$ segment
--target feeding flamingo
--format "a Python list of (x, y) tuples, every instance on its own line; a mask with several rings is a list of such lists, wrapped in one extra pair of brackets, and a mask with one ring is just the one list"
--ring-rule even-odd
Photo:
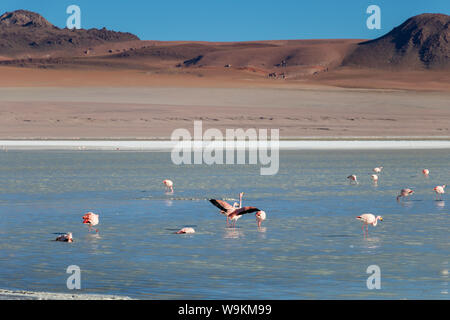
[(411, 189), (407, 188), (400, 190), (400, 194), (397, 196), (397, 200), (398, 202), (401, 197), (405, 197), (405, 198), (413, 194), (415, 192)]
[(379, 178), (378, 175), (374, 174), (373, 175), (372, 173), (371, 178), (374, 183), (377, 183)]
[[(91, 212), (87, 212), (82, 218), (83, 218), (83, 223), (89, 225), (89, 229), (87, 230), (90, 232), (93, 226), (98, 225), (99, 221), (99, 215)], [(98, 229), (95, 229), (96, 232), (98, 232)]]
[(382, 171), (383, 167), (377, 167), (372, 170), (376, 173), (380, 173)]
[(72, 232), (71, 234), (71, 232), (64, 234), (57, 237), (55, 240), (56, 241), (69, 242), (73, 242)]
[(351, 183), (359, 184), (358, 183), (356, 175), (350, 175), (346, 178), (350, 180), (350, 184)]
[(260, 228), (263, 221), (266, 220), (266, 215), (265, 211), (258, 211), (255, 215), (256, 217), (258, 228)]
[(176, 232), (176, 234), (191, 234), (195, 233), (195, 230), (193, 228), (189, 227), (185, 227)]
[(227, 201), (213, 199), (209, 200), (210, 202), (221, 210), (220, 213), (225, 215), (227, 217), (226, 221), (228, 226), (229, 222), (229, 218), (228, 215), (235, 210), (241, 208), (242, 206), (242, 200), (244, 193), (245, 192), (241, 192), (239, 195), (239, 204), (235, 202), (232, 207), (229, 203), (225, 202)]
[(428, 176), (429, 174), (429, 170), (427, 169), (423, 169), (422, 172), (425, 176)]
[(367, 236), (368, 234), (368, 225), (370, 224), (375, 227), (377, 224), (377, 222), (378, 220), (383, 221), (383, 218), (380, 216), (376, 216), (376, 218), (373, 214), (367, 213), (366, 213), (359, 216), (356, 219), (360, 220), (363, 223), (362, 228), (365, 235), (366, 233), (365, 228), (366, 226), (367, 232)]
[(173, 185), (173, 181), (166, 179), (167, 180), (163, 180), (163, 183), (166, 187), (166, 191), (173, 193), (174, 192)]
[[(436, 193), (436, 200), (443, 200), (442, 199), (442, 194), (446, 193), (445, 192), (444, 188), (445, 190), (446, 185), (441, 185), (443, 186), (436, 186), (434, 189), (434, 190)], [(439, 195), (439, 199), (438, 198)]]

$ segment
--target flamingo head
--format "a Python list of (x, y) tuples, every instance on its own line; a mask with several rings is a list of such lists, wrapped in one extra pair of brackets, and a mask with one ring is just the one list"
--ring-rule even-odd
[(236, 202), (234, 202), (233, 207), (235, 208), (239, 208), (239, 204)]
[(383, 221), (383, 218), (381, 216), (377, 216), (376, 219), (377, 220)]
[(69, 231), (66, 235), (68, 241), (72, 241), (73, 240), (72, 235), (71, 231), (70, 233)]
[(266, 220), (266, 215), (265, 211), (261, 211), (263, 210), (259, 211), (255, 214), (256, 218), (260, 221), (262, 221)]

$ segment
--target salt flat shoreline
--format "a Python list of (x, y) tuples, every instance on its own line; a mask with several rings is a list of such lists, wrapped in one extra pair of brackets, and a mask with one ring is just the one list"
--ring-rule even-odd
[[(281, 150), (377, 150), (440, 149), (450, 149), (450, 139), (445, 139), (433, 140), (431, 137), (418, 140), (386, 140), (382, 139), (378, 140), (365, 140), (357, 138), (346, 140), (315, 140), (311, 139), (305, 140), (281, 140), (277, 142), (267, 141), (267, 143), (261, 142), (252, 142), (244, 148), (252, 149), (264, 146), (271, 148), (277, 147)], [(85, 151), (89, 150), (102, 151), (172, 151), (177, 145), (178, 141), (164, 140), (0, 140), (0, 150), (6, 151), (11, 150), (72, 150)], [(209, 145), (217, 150), (222, 150), (221, 144)], [(208, 142), (202, 142), (203, 147), (207, 146)], [(184, 142), (188, 145), (192, 145), (190, 142)], [(236, 147), (236, 149), (241, 149), (244, 147)]]
[(0, 300), (133, 300), (129, 297), (125, 296), (107, 295), (97, 294), (63, 293), (43, 292), (37, 292), (22, 290), (15, 290), (17, 291), (0, 289)]

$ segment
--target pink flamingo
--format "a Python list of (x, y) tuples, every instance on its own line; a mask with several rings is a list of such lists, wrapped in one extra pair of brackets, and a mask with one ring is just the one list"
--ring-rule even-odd
[[(83, 223), (89, 225), (89, 229), (87, 230), (90, 232), (93, 226), (98, 225), (99, 221), (99, 215), (91, 212), (87, 212), (82, 218), (83, 218)], [(96, 232), (98, 232), (98, 229), (95, 229)]]
[(265, 211), (258, 211), (255, 215), (256, 217), (258, 228), (260, 228), (263, 221), (266, 220), (266, 215)]
[(235, 227), (236, 222), (240, 217), (241, 219), (242, 215), (255, 212), (259, 212), (262, 211), (255, 207), (247, 206), (249, 207), (244, 207), (236, 209), (228, 215), (228, 218), (233, 222), (231, 226)]
[(245, 192), (241, 192), (239, 195), (239, 204), (235, 202), (234, 203), (232, 207), (229, 203), (225, 202), (227, 201), (213, 199), (209, 200), (213, 205), (217, 207), (221, 210), (220, 213), (225, 215), (227, 219), (226, 220), (227, 226), (229, 223), (229, 214), (235, 210), (241, 208), (242, 208), (242, 200), (244, 193)]
[(368, 236), (368, 225), (370, 224), (375, 227), (377, 224), (377, 222), (378, 220), (383, 221), (383, 218), (380, 216), (376, 216), (376, 218), (373, 214), (367, 213), (366, 213), (359, 216), (356, 219), (360, 220), (363, 223), (362, 228), (365, 236), (366, 233), (365, 228), (366, 226), (367, 234)]
[[(442, 194), (446, 193), (445, 192), (444, 188), (445, 190), (446, 185), (441, 185), (443, 186), (436, 186), (434, 189), (434, 190), (436, 193), (436, 200), (442, 200)], [(438, 195), (439, 197), (441, 199), (438, 199)]]
[(72, 233), (70, 232), (68, 233), (67, 233), (63, 235), (58, 236), (55, 240), (56, 241), (69, 242), (73, 242), (73, 240)]
[(371, 177), (372, 181), (376, 184), (377, 183), (379, 178), (378, 175), (374, 174), (372, 174)]
[(407, 188), (401, 190), (399, 195), (397, 196), (397, 200), (398, 202), (400, 198), (403, 197), (405, 198), (413, 194), (415, 192), (411, 189)]
[(428, 176), (429, 174), (429, 170), (427, 169), (423, 169), (422, 172), (425, 176)]
[(167, 180), (163, 180), (163, 183), (166, 187), (166, 191), (173, 193), (174, 191), (173, 186), (173, 184), (174, 186), (173, 181), (166, 179)]
[(382, 171), (383, 167), (377, 167), (372, 170), (376, 173), (380, 173)]
[(185, 227), (176, 232), (176, 234), (191, 234), (195, 233), (195, 230), (193, 228), (189, 227)]
[(358, 184), (358, 183), (356, 175), (351, 175), (346, 178), (350, 180), (350, 183), (353, 183)]

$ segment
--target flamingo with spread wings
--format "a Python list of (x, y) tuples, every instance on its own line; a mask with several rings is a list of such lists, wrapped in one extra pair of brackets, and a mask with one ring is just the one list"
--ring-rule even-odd
[(213, 199), (209, 200), (213, 205), (217, 207), (221, 210), (220, 213), (225, 215), (227, 218), (226, 222), (228, 226), (229, 222), (229, 214), (235, 210), (241, 208), (242, 206), (242, 200), (244, 193), (245, 192), (241, 192), (239, 195), (239, 204), (235, 202), (233, 205), (231, 205), (225, 201)]

